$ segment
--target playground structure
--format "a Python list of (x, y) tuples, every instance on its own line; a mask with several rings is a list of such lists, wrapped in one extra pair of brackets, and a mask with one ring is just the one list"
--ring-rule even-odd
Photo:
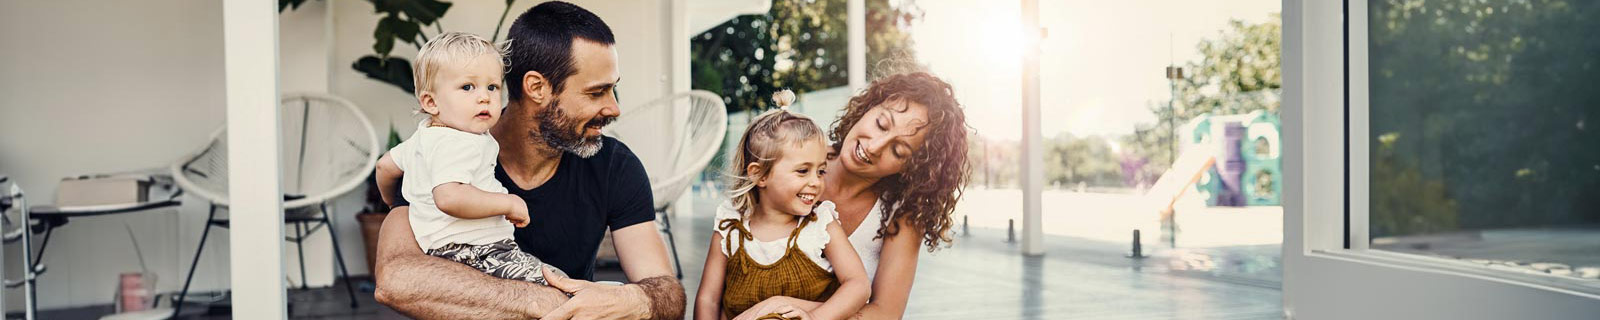
[(1206, 202), (1206, 206), (1276, 206), (1281, 204), (1282, 181), (1281, 148), (1280, 137), (1281, 121), (1274, 115), (1259, 110), (1240, 115), (1215, 115), (1203, 114), (1191, 120), (1179, 129), (1180, 148), (1181, 154), (1200, 153), (1216, 155), (1215, 165), (1205, 169), (1206, 173), (1194, 184), (1195, 189)]
[(1203, 114), (1188, 122), (1179, 130), (1180, 152), (1171, 167), (1162, 174), (1143, 196), (1147, 205), (1142, 211), (1159, 214), (1163, 242), (1175, 245), (1176, 231), (1175, 208), (1190, 190), (1209, 207), (1278, 206), (1281, 202), (1281, 153), (1279, 133), (1281, 124), (1275, 116), (1261, 111), (1246, 114), (1217, 116)]

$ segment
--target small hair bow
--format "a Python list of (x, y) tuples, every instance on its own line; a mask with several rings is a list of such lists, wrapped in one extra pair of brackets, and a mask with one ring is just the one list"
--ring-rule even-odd
[(788, 109), (796, 99), (796, 95), (793, 91), (786, 89), (774, 93), (772, 98), (776, 105), (781, 109), (788, 111)]

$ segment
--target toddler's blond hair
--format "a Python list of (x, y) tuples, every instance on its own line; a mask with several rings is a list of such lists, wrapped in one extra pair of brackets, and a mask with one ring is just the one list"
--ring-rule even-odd
[(451, 64), (460, 62), (486, 54), (494, 54), (501, 57), (500, 61), (502, 68), (508, 64), (505, 60), (506, 48), (503, 44), (497, 45), (487, 39), (470, 33), (458, 32), (447, 32), (436, 36), (421, 47), (413, 66), (415, 95), (420, 96), (422, 92), (433, 90), (433, 80), (437, 75), (439, 70)]

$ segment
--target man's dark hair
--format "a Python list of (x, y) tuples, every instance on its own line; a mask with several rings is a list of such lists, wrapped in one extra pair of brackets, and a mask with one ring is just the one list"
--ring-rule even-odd
[(573, 62), (572, 44), (574, 37), (611, 46), (615, 41), (612, 31), (599, 17), (587, 10), (567, 2), (549, 1), (538, 5), (521, 14), (514, 22), (508, 31), (509, 47), (509, 65), (505, 81), (510, 89), (509, 98), (514, 102), (523, 98), (523, 77), (529, 70), (541, 73), (556, 94), (562, 92), (565, 80), (575, 73)]

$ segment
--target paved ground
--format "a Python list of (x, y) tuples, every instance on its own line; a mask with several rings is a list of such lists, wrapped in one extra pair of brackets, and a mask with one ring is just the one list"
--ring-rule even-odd
[[(1035, 258), (1019, 255), (1020, 246), (1006, 241), (1006, 229), (973, 227), (968, 234), (958, 233), (954, 246), (921, 256), (906, 319), (1260, 319), (1281, 318), (1281, 262), (1278, 244), (1255, 244), (1228, 245), (1229, 235), (1253, 234), (1247, 238), (1259, 238), (1261, 233), (1277, 234), (1281, 230), (1255, 230), (1254, 224), (1216, 223), (1244, 219), (1256, 222), (1261, 214), (1223, 211), (1184, 216), (1180, 221), (1179, 247), (1192, 243), (1205, 244), (1175, 249), (1163, 243), (1159, 231), (1147, 231), (1146, 259), (1126, 259), (1131, 241), (1106, 241), (1112, 230), (1085, 237), (1046, 235), (1046, 254)], [(341, 286), (328, 289), (297, 290), (290, 293), (291, 313), (297, 319), (401, 319), (400, 315), (371, 301), (370, 293), (361, 296), (361, 308), (350, 310)], [(673, 219), (677, 248), (686, 270), (684, 284), (688, 295), (692, 297), (700, 279), (699, 271), (710, 237), (712, 200), (697, 199), (697, 212)], [(94, 319), (108, 308), (82, 308), (47, 314), (46, 319)], [(1081, 213), (1076, 223), (1089, 225), (1115, 219), (1095, 219), (1092, 213)], [(602, 279), (620, 279), (620, 272), (613, 270), (599, 274)], [(1071, 220), (1050, 220), (1054, 223), (1075, 223)], [(1053, 228), (1066, 231), (1083, 226)]]
[[(1229, 228), (1202, 222), (1206, 220), (1225, 220), (1239, 217), (1190, 215), (1188, 226), (1182, 226), (1178, 243), (1205, 242), (1205, 247), (1173, 249), (1159, 244), (1146, 244), (1147, 259), (1124, 258), (1132, 242), (1110, 242), (1069, 236), (1046, 235), (1046, 254), (1040, 257), (1023, 257), (1019, 245), (1007, 243), (1006, 229), (970, 227), (971, 234), (958, 234), (954, 246), (921, 256), (906, 319), (1252, 319), (1281, 318), (1281, 265), (1279, 244), (1229, 246), (1197, 237), (1215, 238)], [(697, 201), (696, 215), (674, 219), (678, 244), (686, 271), (684, 284), (692, 297), (699, 280), (697, 265), (702, 264), (711, 233), (710, 201)], [(1232, 233), (1277, 233), (1281, 230), (1238, 230)], [(1160, 240), (1158, 231), (1145, 236)]]

